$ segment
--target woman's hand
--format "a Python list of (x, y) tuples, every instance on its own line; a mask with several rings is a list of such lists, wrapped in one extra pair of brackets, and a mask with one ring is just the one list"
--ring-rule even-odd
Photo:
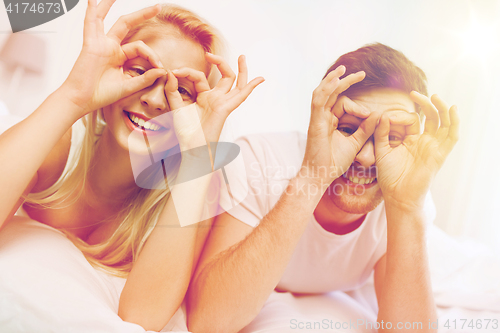
[[(339, 79), (345, 72), (345, 66), (339, 66), (325, 77), (313, 93), (311, 105), (311, 118), (308, 133), (306, 149), (301, 174), (305, 174), (312, 178), (326, 188), (334, 180), (343, 174), (347, 170), (366, 141), (373, 133), (379, 116), (368, 111), (345, 96), (337, 97), (352, 85), (363, 80), (365, 76), (365, 72), (359, 72), (349, 75), (343, 79)], [(338, 129), (339, 119), (346, 113), (365, 120), (352, 135), (347, 135)]]
[[(432, 179), (441, 167), (450, 152), (458, 140), (459, 122), (456, 105), (449, 108), (437, 95), (433, 95), (431, 99), (414, 91), (410, 95), (411, 100), (420, 106), (426, 117), (424, 133), (420, 134), (420, 120), (416, 113), (397, 112), (390, 115), (386, 114), (382, 115), (380, 122), (375, 132), (375, 143), (376, 163), (378, 171), (378, 183), (381, 188), (386, 203), (398, 205), (405, 209), (422, 209), (424, 200)], [(402, 125), (406, 127), (406, 135), (402, 143), (396, 146), (391, 145), (388, 137), (391, 129), (391, 125)]]
[(181, 68), (168, 73), (168, 80), (165, 88), (168, 102), (172, 110), (178, 109), (186, 105), (178, 91), (177, 78), (185, 78), (194, 83), (196, 94), (196, 103), (199, 108), (200, 123), (207, 143), (212, 142), (217, 142), (225, 122), (230, 113), (238, 107), (248, 97), (255, 87), (264, 81), (263, 77), (258, 77), (247, 83), (248, 72), (244, 56), (240, 56), (238, 60), (239, 71), (236, 86), (232, 89), (236, 76), (227, 63), (221, 56), (214, 55), (210, 53), (206, 53), (206, 59), (212, 64), (216, 65), (222, 76), (215, 87), (211, 89), (204, 73), (187, 67)]
[[(158, 56), (142, 40), (123, 45), (119, 45), (131, 28), (146, 20), (155, 16), (161, 10), (158, 5), (140, 10), (134, 13), (123, 16), (115, 23), (108, 33), (104, 35), (103, 21), (115, 0), (103, 0), (96, 6), (96, 0), (89, 0), (84, 23), (84, 40), (82, 50), (71, 72), (61, 88), (65, 94), (80, 110), (81, 116), (110, 104), (122, 98), (153, 84), (155, 80), (165, 74)], [(139, 57), (147, 59), (155, 68), (148, 71), (143, 75), (131, 78), (123, 73), (122, 66), (127, 60)]]

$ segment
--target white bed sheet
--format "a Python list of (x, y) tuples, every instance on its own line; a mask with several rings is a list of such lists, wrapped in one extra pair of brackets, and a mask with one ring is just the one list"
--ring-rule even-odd
[[(6, 226), (0, 234), (0, 332), (116, 332), (125, 333), (146, 332), (140, 326), (122, 321), (117, 314), (119, 296), (126, 281), (93, 269), (83, 256), (65, 236), (56, 230), (40, 223), (16, 217), (17, 221)], [(440, 332), (500, 332), (500, 328), (494, 329), (490, 323), (489, 329), (466, 326), (462, 329), (463, 319), (486, 323), (487, 318), (500, 321), (500, 258), (495, 257), (480, 245), (470, 241), (458, 242), (434, 226), (430, 229), (428, 246), (432, 281), (438, 312)], [(356, 329), (337, 329), (301, 330), (291, 328), (291, 319), (305, 323), (325, 320), (341, 323), (359, 319), (372, 322), (376, 320), (377, 306), (372, 281), (358, 290), (347, 294), (339, 292), (322, 295), (296, 296), (286, 293), (273, 293), (259, 315), (241, 333), (264, 332), (367, 332), (372, 331), (361, 326)], [(176, 330), (186, 332), (185, 313), (181, 308), (162, 331)], [(0, 134), (22, 118), (0, 113)], [(448, 322), (448, 328), (444, 326)]]
[[(142, 333), (146, 332), (141, 326), (123, 321), (117, 314), (119, 297), (125, 283), (125, 279), (114, 277), (93, 268), (78, 249), (60, 232), (53, 228), (25, 217), (15, 216), (11, 222), (6, 225), (0, 234), (0, 332), (71, 332)], [(179, 309), (170, 322), (162, 331), (187, 331), (183, 309)]]
[[(146, 332), (140, 326), (122, 321), (117, 314), (119, 296), (125, 283), (124, 279), (114, 277), (92, 268), (78, 249), (60, 232), (50, 227), (23, 217), (16, 217), (0, 232), (0, 332), (139, 332)], [(500, 321), (500, 261), (479, 245), (469, 242), (462, 243), (452, 239), (434, 226), (429, 236), (429, 251), (431, 272), (438, 309), (440, 332), (498, 332), (491, 323), (488, 329), (484, 327), (488, 318)], [(299, 323), (315, 322), (344, 323), (360, 320), (375, 323), (377, 308), (372, 280), (360, 289), (349, 293), (336, 292), (323, 295), (298, 296), (287, 293), (273, 293), (259, 315), (242, 333), (261, 332), (296, 332)], [(184, 311), (179, 310), (169, 324), (162, 331), (187, 331)], [(347, 329), (336, 329), (335, 324), (327, 329), (303, 330), (309, 332), (374, 332), (363, 325)], [(472, 319), (477, 326), (478, 320), (483, 321), (482, 329), (468, 327)], [(467, 319), (467, 325), (462, 329), (462, 319)]]
[[(434, 225), (429, 229), (428, 246), (431, 276), (436, 304), (438, 308), (438, 333), (458, 332), (463, 333), (500, 332), (500, 258), (495, 257), (483, 246), (471, 241), (458, 241), (449, 236)], [(241, 333), (254, 333), (309, 332), (377, 332), (367, 322), (375, 323), (378, 310), (372, 276), (362, 288), (348, 293), (336, 292), (323, 295), (298, 296), (287, 293), (273, 293), (257, 317)], [(351, 326), (347, 329), (336, 327), (330, 323), (355, 323), (359, 321), (364, 324)], [(299, 321), (305, 328), (308, 323), (319, 323), (315, 329), (298, 329)], [(494, 320), (499, 323), (495, 329)]]

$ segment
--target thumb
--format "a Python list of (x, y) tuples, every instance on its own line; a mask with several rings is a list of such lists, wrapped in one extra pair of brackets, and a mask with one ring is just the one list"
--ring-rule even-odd
[(373, 134), (377, 125), (377, 123), (380, 117), (380, 113), (372, 112), (360, 125), (356, 131), (348, 138), (353, 141), (358, 151), (362, 148), (365, 143)]
[(375, 141), (375, 150), (381, 150), (386, 149), (390, 146), (389, 141), (390, 123), (389, 117), (384, 113), (380, 118), (380, 120), (374, 135)]
[(124, 91), (125, 95), (129, 95), (141, 90), (154, 84), (157, 79), (165, 75), (166, 75), (166, 70), (159, 68), (153, 68), (145, 72), (143, 75), (142, 75), (131, 78), (126, 81)]

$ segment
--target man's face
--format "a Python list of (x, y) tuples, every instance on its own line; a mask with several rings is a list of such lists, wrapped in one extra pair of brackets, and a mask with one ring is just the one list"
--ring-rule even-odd
[[(331, 211), (338, 210), (353, 214), (365, 214), (377, 207), (383, 199), (382, 193), (377, 181), (377, 172), (373, 136), (371, 136), (358, 153), (348, 170), (331, 184), (321, 199), (320, 205)], [(415, 107), (408, 94), (401, 91), (389, 88), (377, 88), (349, 96), (352, 100), (372, 112), (406, 112), (415, 113)], [(363, 119), (345, 113), (339, 120), (338, 130), (346, 136), (353, 134), (357, 130)], [(405, 126), (392, 126), (389, 136), (390, 144), (397, 147), (405, 137)]]

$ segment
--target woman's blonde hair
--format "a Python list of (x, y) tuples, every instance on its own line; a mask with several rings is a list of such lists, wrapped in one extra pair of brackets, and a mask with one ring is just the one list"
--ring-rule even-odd
[[(151, 190), (137, 187), (124, 203), (123, 208), (117, 215), (109, 217), (100, 223), (104, 223), (117, 219), (122, 221), (116, 229), (110, 238), (98, 244), (90, 245), (68, 232), (66, 234), (83, 253), (87, 259), (94, 267), (102, 269), (117, 276), (126, 277), (130, 271), (145, 241), (152, 231), (170, 195), (169, 190)], [(83, 140), (74, 152), (75, 158), (69, 160), (64, 172), (55, 184), (42, 192), (31, 194), (25, 199), (27, 203), (40, 205), (53, 209), (65, 208), (75, 202), (82, 194), (88, 184), (88, 175), (93, 166), (93, 157), (98, 147), (101, 135), (106, 125), (101, 110), (88, 114), (84, 117), (85, 133)], [(140, 30), (146, 27), (157, 27), (165, 25), (176, 28), (183, 37), (190, 39), (202, 46), (205, 52), (221, 54), (222, 50), (222, 41), (217, 31), (194, 13), (178, 6), (163, 4), (160, 13), (154, 17), (131, 29), (121, 44), (126, 43)]]

